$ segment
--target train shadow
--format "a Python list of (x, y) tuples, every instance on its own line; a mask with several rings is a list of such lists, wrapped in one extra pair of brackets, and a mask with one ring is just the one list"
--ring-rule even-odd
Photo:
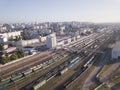
[(53, 90), (65, 90), (64, 86), (62, 84), (58, 86)]
[(108, 59), (103, 59), (102, 56), (104, 54), (101, 54), (97, 55), (96, 61), (92, 64), (97, 67), (107, 65), (116, 64), (114, 63), (119, 63), (120, 62), (120, 58), (116, 59), (111, 59), (111, 55), (106, 57)]
[(105, 48), (102, 48), (101, 52), (103, 53), (96, 53), (97, 59), (96, 57), (95, 63), (92, 64), (95, 66), (102, 66), (104, 64), (105, 65), (114, 64), (120, 62), (120, 57), (117, 58), (119, 59), (111, 59), (111, 55), (112, 57), (111, 52), (112, 54), (112, 50), (113, 49), (109, 48), (103, 47)]
[[(94, 76), (91, 80), (92, 82), (96, 82), (100, 83), (100, 82), (97, 77), (96, 79), (96, 77), (100, 72), (102, 70), (103, 66), (109, 66), (110, 68), (110, 66), (115, 64), (120, 63), (120, 57), (117, 59), (111, 59), (111, 53), (109, 56), (105, 56), (105, 53), (100, 53), (102, 54), (97, 54), (97, 56), (95, 62), (94, 61), (93, 66), (97, 67), (101, 67), (102, 68), (98, 71), (97, 72), (95, 76), (94, 74)], [(102, 59), (103, 56), (107, 57), (106, 61), (104, 63), (104, 59)], [(112, 89), (115, 90), (117, 89)], [(115, 85), (114, 87), (116, 87)], [(109, 51), (109, 53), (110, 53), (110, 52)], [(119, 85), (120, 85), (120, 84), (119, 83)], [(118, 85), (117, 84), (117, 86), (118, 86)]]

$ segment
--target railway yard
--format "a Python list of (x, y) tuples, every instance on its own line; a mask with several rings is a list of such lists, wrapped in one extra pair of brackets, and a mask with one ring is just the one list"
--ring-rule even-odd
[(91, 35), (84, 37), (80, 39), (76, 42), (69, 45), (66, 45), (63, 49), (55, 50), (48, 50), (40, 53), (40, 52), (32, 56), (14, 63), (13, 63), (3, 66), (0, 67), (1, 73), (0, 72), (1, 79), (0, 86), (0, 90), (83, 90), (82, 87), (85, 81), (88, 76), (92, 71), (95, 67), (94, 64), (101, 61), (100, 56), (106, 53), (104, 50), (108, 45), (113, 35), (113, 33), (112, 32), (108, 32), (106, 33), (94, 33)]

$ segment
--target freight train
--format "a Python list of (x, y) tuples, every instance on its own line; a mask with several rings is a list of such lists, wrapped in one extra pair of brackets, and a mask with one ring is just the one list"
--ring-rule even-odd
[[(37, 90), (38, 89), (42, 86), (48, 81), (54, 77), (57, 73), (60, 73), (55, 71), (51, 71), (49, 72), (43, 77), (46, 77), (42, 80), (41, 80), (34, 85), (33, 85), (32, 89), (33, 87), (33, 90)], [(80, 60), (80, 57), (76, 57), (76, 58), (69, 62), (70, 63), (66, 66), (67, 67), (60, 71), (61, 76), (63, 73), (64, 73), (73, 66)]]
[(77, 57), (75, 58), (69, 62), (70, 63), (66, 66), (68, 67), (65, 67), (61, 72), (60, 70), (60, 75), (64, 74), (66, 72), (76, 64), (80, 59), (80, 57)]
[[(60, 59), (56, 57), (52, 60), (50, 60), (46, 62), (41, 63), (43, 64), (37, 65), (29, 69), (24, 70), (11, 75), (11, 76), (6, 79), (2, 80), (1, 79), (0, 85), (0, 89), (3, 89), (1, 88), (6, 87), (14, 83), (14, 81), (23, 77), (34, 72), (38, 70), (40, 70), (44, 69), (44, 68), (49, 66), (51, 64), (57, 61), (56, 59)], [(67, 55), (64, 55), (65, 58)]]
[(70, 84), (71, 83), (75, 80), (87, 69), (89, 64), (93, 61), (94, 57), (93, 55), (83, 66), (79, 71), (79, 72), (75, 74), (71, 77), (70, 78), (70, 79), (63, 84), (63, 88), (67, 88), (68, 84), (69, 86)]
[(92, 62), (95, 56), (92, 56), (84, 65), (84, 67), (87, 67), (89, 63), (90, 64)]

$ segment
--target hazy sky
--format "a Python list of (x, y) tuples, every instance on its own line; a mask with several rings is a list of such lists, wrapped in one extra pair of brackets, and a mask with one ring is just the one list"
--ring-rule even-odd
[(28, 22), (37, 21), (41, 22), (46, 21), (82, 21), (87, 22), (85, 21), (96, 22), (120, 22), (120, 0), (0, 0), (0, 23), (7, 22)]

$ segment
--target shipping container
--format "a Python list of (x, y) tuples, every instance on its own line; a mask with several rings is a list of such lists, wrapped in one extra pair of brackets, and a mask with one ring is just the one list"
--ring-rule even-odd
[(27, 69), (27, 70), (22, 71), (23, 75), (26, 75), (32, 73), (32, 70), (31, 69)]
[(77, 57), (71, 61), (70, 62), (70, 63), (74, 63), (75, 61), (79, 59), (79, 57)]
[(64, 69), (60, 72), (61, 75), (68, 71), (68, 68), (66, 68)]
[(71, 63), (73, 64), (69, 64), (67, 68), (69, 69), (75, 64)]
[(46, 80), (44, 80), (40, 82), (33, 86), (33, 89), (36, 90), (37, 90), (46, 83)]

